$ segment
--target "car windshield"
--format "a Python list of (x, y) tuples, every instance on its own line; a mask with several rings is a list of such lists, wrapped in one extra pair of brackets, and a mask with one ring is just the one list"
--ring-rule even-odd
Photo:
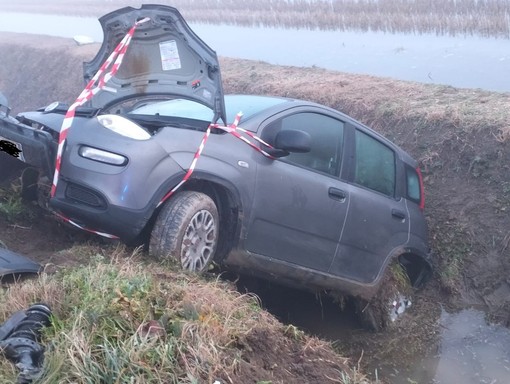
[[(197, 102), (185, 99), (173, 99), (169, 100), (158, 100), (148, 101), (142, 105), (137, 106), (128, 113), (128, 115), (142, 115), (172, 117), (200, 120), (210, 122), (213, 120), (214, 115), (211, 109)], [(227, 95), (225, 98), (227, 117), (227, 124), (232, 123), (239, 112), (243, 112), (243, 120), (245, 120), (261, 111), (265, 109), (286, 101), (285, 99), (270, 97), (239, 95)]]
[(209, 108), (199, 103), (184, 99), (172, 99), (174, 100), (157, 101), (149, 102), (130, 111), (129, 114), (159, 116), (171, 117), (188, 118), (206, 121), (212, 121), (213, 117), (213, 111)]

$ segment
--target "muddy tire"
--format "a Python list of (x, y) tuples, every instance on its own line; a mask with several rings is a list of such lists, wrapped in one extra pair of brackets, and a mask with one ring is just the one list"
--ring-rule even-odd
[(152, 231), (149, 246), (149, 253), (160, 260), (167, 260), (175, 263), (184, 270), (198, 273), (206, 271), (213, 261), (218, 242), (219, 220), (218, 212), (215, 204), (210, 197), (202, 193), (191, 191), (184, 191), (177, 194), (164, 205), (157, 218)]
[(364, 328), (377, 332), (381, 331), (393, 325), (411, 304), (411, 297), (413, 290), (405, 272), (397, 262), (388, 268), (377, 293), (372, 299), (367, 300), (355, 298), (355, 309), (361, 323)]

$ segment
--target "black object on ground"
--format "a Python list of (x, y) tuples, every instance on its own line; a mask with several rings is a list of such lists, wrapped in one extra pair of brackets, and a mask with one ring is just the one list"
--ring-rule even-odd
[(32, 274), (36, 274), (41, 270), (41, 265), (31, 260), (26, 257), (2, 247), (0, 243), (0, 277), (8, 275), (17, 275), (27, 273)]
[(0, 348), (6, 358), (16, 365), (20, 372), (18, 379), (18, 384), (25, 384), (30, 383), (39, 376), (43, 361), (45, 348), (39, 342), (42, 328), (50, 325), (51, 309), (46, 304), (38, 303), (31, 306), (26, 310), (19, 311), (15, 313), (0, 326)]

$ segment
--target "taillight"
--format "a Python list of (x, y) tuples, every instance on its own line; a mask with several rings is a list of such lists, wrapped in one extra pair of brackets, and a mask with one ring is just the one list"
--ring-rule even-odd
[(423, 183), (423, 179), (421, 171), (419, 167), (418, 168), (417, 166), (416, 171), (418, 175), (420, 192), (420, 196), (419, 209), (423, 211), (425, 206), (424, 187)]

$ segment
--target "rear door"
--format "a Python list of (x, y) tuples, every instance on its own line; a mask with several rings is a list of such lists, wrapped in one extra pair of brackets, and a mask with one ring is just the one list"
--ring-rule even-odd
[(344, 139), (344, 123), (324, 113), (319, 109), (300, 110), (280, 114), (262, 127), (261, 137), (271, 142), (279, 130), (297, 129), (308, 132), (312, 139), (312, 150), (308, 153), (293, 153), (286, 157), (276, 160), (264, 159), (264, 164), (259, 165), (256, 178), (256, 187), (245, 245), (248, 251), (284, 262), (298, 265), (325, 272), (329, 270), (338, 246), (347, 211), (349, 196), (347, 186), (337, 178), (341, 171)]
[(365, 283), (371, 283), (377, 278), (387, 258), (397, 247), (402, 246), (408, 242), (409, 230), (409, 213), (404, 199), (398, 196), (397, 190), (401, 188), (398, 184), (399, 176), (403, 173), (402, 165), (394, 149), (376, 136), (360, 128), (351, 127), (349, 135), (349, 182), (348, 193), (350, 197), (350, 205), (341, 243), (330, 270), (334, 274)]

